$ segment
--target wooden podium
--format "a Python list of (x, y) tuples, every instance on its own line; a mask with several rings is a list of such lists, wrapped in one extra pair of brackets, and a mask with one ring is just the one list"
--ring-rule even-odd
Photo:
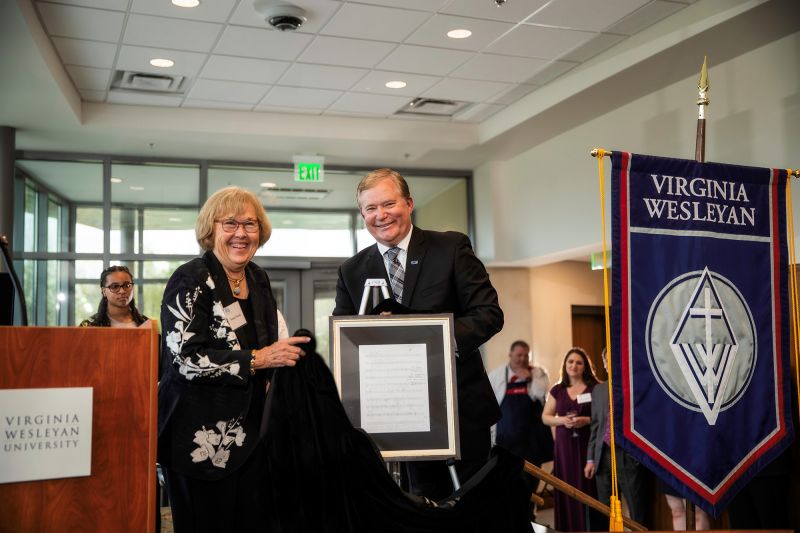
[(155, 489), (158, 338), (156, 327), (152, 325), (136, 329), (98, 328), (0, 327), (0, 389), (26, 389), (72, 387), (93, 387), (91, 476), (0, 484), (0, 532), (41, 531), (108, 531), (153, 532), (155, 527), (156, 498)]

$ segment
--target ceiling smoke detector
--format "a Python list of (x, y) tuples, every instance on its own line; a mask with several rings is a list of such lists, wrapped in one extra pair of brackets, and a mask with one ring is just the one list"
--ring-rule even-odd
[(295, 31), (307, 21), (305, 10), (298, 6), (282, 3), (275, 3), (274, 0), (255, 0), (253, 5), (255, 10), (264, 17), (265, 21), (275, 28), (281, 31)]

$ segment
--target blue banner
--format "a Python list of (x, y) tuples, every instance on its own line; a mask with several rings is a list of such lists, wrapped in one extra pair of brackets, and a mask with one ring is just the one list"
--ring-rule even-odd
[(676, 491), (716, 517), (740, 488), (790, 444), (793, 436), (790, 401), (788, 275), (785, 202), (787, 171), (662, 158), (614, 151), (612, 159), (612, 358), (616, 434), (623, 447)]

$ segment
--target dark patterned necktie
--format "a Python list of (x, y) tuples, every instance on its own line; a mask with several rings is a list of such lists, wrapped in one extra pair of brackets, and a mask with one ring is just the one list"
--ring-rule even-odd
[(403, 267), (397, 256), (401, 250), (401, 249), (397, 247), (389, 248), (385, 253), (385, 260), (394, 298), (399, 304), (402, 299), (405, 272)]

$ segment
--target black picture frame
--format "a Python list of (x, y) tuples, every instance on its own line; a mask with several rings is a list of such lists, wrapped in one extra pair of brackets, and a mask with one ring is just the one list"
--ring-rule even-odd
[[(368, 432), (386, 461), (437, 460), (460, 458), (455, 370), (455, 345), (452, 314), (420, 315), (353, 316), (330, 316), (330, 344), (332, 369), (342, 402), (353, 425)], [(427, 406), (421, 393), (423, 388), (427, 393)], [(369, 397), (362, 404), (362, 390)]]

